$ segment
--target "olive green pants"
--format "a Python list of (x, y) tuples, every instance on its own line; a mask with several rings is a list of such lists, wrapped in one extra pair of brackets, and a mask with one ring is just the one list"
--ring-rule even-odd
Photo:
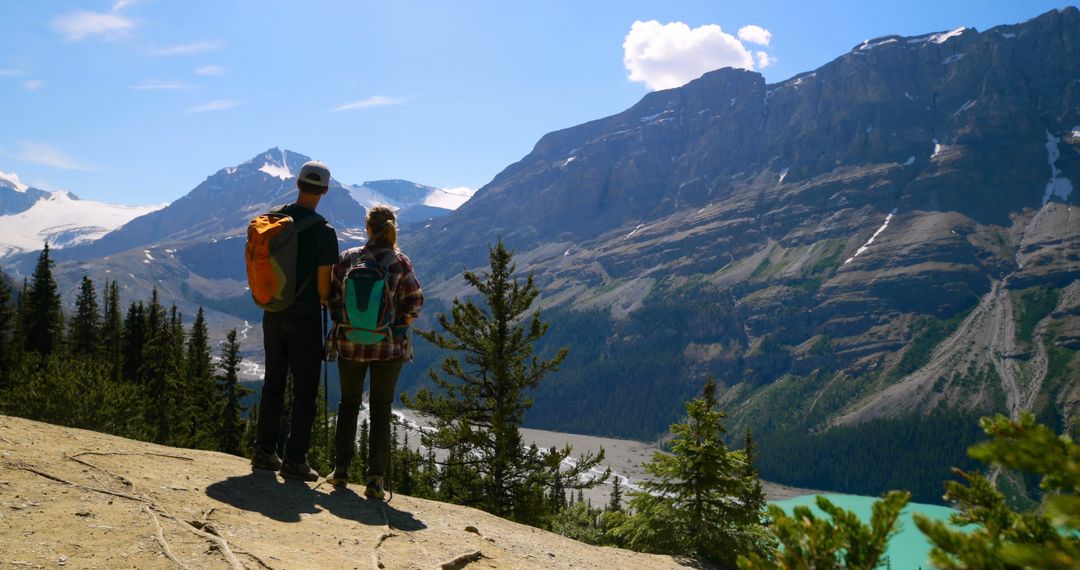
[(391, 405), (394, 399), (396, 383), (405, 359), (365, 362), (340, 358), (337, 360), (340, 377), (341, 392), (335, 441), (336, 462), (338, 467), (349, 465), (355, 452), (357, 421), (362, 402), (365, 378), (370, 368), (371, 380), (369, 400), (370, 416), (368, 461), (366, 469), (366, 478), (389, 476)]

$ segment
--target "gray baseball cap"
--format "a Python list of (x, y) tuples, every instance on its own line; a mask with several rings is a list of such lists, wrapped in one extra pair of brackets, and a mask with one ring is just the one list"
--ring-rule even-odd
[(330, 171), (326, 165), (318, 161), (313, 161), (308, 162), (303, 165), (298, 176), (298, 180), (306, 182), (319, 187), (328, 188), (330, 179)]

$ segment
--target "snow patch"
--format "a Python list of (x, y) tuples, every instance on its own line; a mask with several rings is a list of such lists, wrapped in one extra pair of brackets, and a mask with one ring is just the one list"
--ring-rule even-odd
[(1080, 125), (1079, 125), (1072, 127), (1071, 136), (1074, 138), (1080, 138)]
[(914, 99), (914, 97), (910, 95), (906, 90), (904, 93), (904, 94), (906, 98), (913, 101)]
[(145, 259), (149, 261), (154, 261), (154, 259), (149, 249), (144, 250)]
[(897, 211), (898, 210), (894, 208), (887, 216), (884, 222), (867, 241), (866, 243), (859, 248), (853, 256), (844, 261), (845, 266), (861, 254), (868, 250), (870, 246), (875, 240), (888, 226), (891, 220)]
[(462, 186), (459, 187), (435, 189), (424, 199), (423, 204), (434, 207), (455, 210), (465, 203), (476, 193), (477, 190)]
[(959, 53), (951, 56), (942, 61), (943, 64), (950, 64), (957, 61), (961, 59), (967, 55), (966, 53)]
[(643, 123), (649, 123), (661, 116), (670, 112), (671, 112), (671, 109), (665, 109), (664, 111), (643, 117), (639, 120)]
[(909, 166), (915, 163), (915, 155), (911, 155), (903, 164), (905, 166)]
[(783, 183), (790, 169), (786, 168), (785, 168), (781, 173), (777, 183), (777, 187), (778, 186)]
[(960, 27), (946, 33), (938, 34), (933, 34), (929, 39), (929, 41), (939, 44), (943, 44), (954, 37), (960, 36), (968, 28), (964, 27)]
[(645, 227), (645, 224), (638, 224), (631, 232), (624, 237), (624, 239), (628, 239), (635, 235), (638, 231)]
[(138, 217), (166, 207), (167, 203), (142, 206), (128, 206), (85, 200), (74, 199), (66, 192), (53, 192), (49, 197), (38, 200), (31, 208), (19, 213), (0, 217), (0, 252), (0, 257), (40, 249), (43, 242), (47, 240), (51, 248), (58, 249), (92, 241)]
[(948, 145), (944, 145), (939, 143), (937, 138), (932, 139), (934, 144), (934, 148), (933, 152), (930, 157), (931, 160), (933, 160), (939, 156), (943, 152), (947, 151), (949, 147)]
[(1063, 201), (1067, 200), (1072, 191), (1072, 187), (1071, 183), (1067, 178), (1063, 178), (1059, 176), (1061, 172), (1056, 166), (1056, 162), (1060, 157), (1060, 151), (1058, 147), (1061, 138), (1053, 136), (1047, 129), (1046, 134), (1046, 142), (1045, 146), (1048, 153), (1048, 161), (1051, 171), (1051, 180), (1047, 183), (1041, 205), (1045, 206), (1052, 197), (1058, 197)]
[(1002, 33), (1001, 35), (1002, 37), (1007, 39), (1011, 39), (1016, 37), (1016, 33)]
[(863, 42), (858, 49), (860, 51), (868, 51), (880, 46), (896, 42), (899, 41), (895, 38), (891, 38), (879, 42), (873, 43), (868, 39)]
[(957, 111), (953, 113), (952, 117), (955, 117), (961, 113), (971, 108), (976, 104), (976, 100), (969, 100), (963, 104)]
[(25, 192), (29, 187), (25, 184), (21, 182), (17, 174), (0, 171), (0, 182), (9, 182), (17, 192)]
[(287, 180), (293, 176), (287, 166), (281, 166), (267, 162), (263, 166), (259, 168), (259, 171), (263, 172), (273, 177), (279, 178), (283, 180)]
[(559, 166), (564, 167), (565, 167), (572, 162), (578, 158), (575, 156), (570, 156)]

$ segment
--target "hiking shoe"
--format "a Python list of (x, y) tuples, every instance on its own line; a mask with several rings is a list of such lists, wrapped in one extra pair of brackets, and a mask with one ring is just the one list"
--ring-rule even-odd
[(343, 487), (347, 486), (348, 480), (349, 478), (347, 466), (338, 466), (330, 476), (328, 477), (327, 482), (334, 486)]
[(313, 482), (319, 480), (319, 474), (310, 467), (306, 461), (295, 463), (285, 458), (281, 465), (280, 473), (283, 477), (291, 479)]
[(366, 486), (364, 494), (368, 499), (382, 500), (385, 496), (385, 491), (382, 477), (373, 477), (368, 480)]
[(277, 471), (282, 467), (282, 461), (274, 450), (267, 452), (260, 450), (256, 450), (250, 464), (256, 468)]

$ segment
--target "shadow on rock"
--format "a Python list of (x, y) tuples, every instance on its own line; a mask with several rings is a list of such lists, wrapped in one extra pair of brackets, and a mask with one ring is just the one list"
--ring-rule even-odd
[(284, 522), (299, 522), (302, 514), (313, 514), (321, 511), (317, 505), (318, 494), (302, 482), (287, 479), (279, 480), (275, 473), (264, 470), (254, 470), (250, 473), (242, 476), (228, 478), (210, 485), (206, 489), (207, 496), (242, 510), (257, 512), (269, 518)]
[(249, 474), (229, 478), (209, 485), (206, 489), (207, 496), (242, 510), (257, 512), (274, 520), (291, 523), (300, 522), (302, 514), (315, 514), (324, 509), (340, 518), (372, 526), (382, 526), (388, 523), (393, 528), (405, 531), (416, 531), (427, 527), (410, 513), (398, 510), (389, 505), (367, 500), (348, 488), (334, 487), (329, 493), (313, 490), (307, 483), (287, 479), (281, 480), (272, 471), (254, 470)]
[(334, 487), (330, 493), (326, 494), (319, 493), (319, 505), (325, 508), (331, 513), (340, 518), (374, 526), (381, 526), (388, 523), (391, 528), (406, 531), (417, 531), (427, 527), (410, 513), (396, 509), (392, 505), (364, 499), (348, 487)]

